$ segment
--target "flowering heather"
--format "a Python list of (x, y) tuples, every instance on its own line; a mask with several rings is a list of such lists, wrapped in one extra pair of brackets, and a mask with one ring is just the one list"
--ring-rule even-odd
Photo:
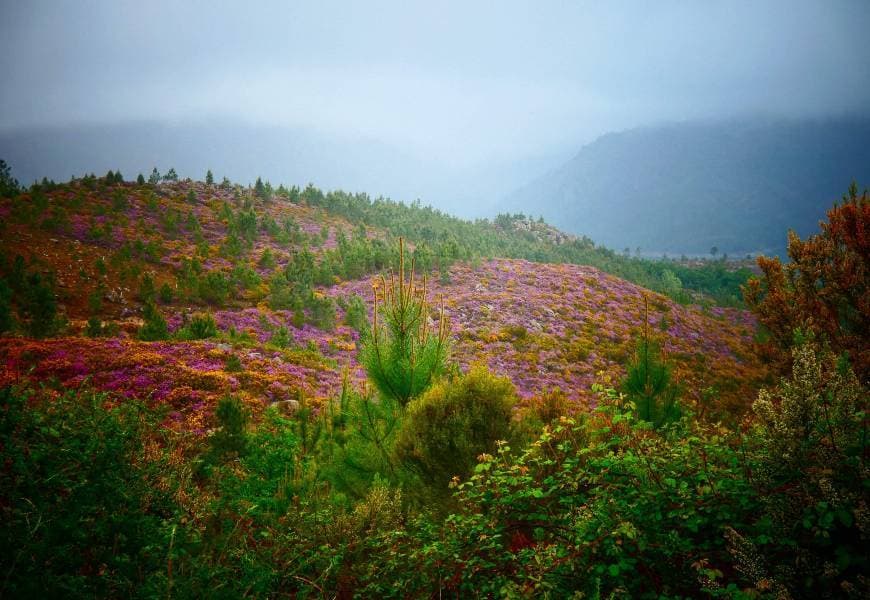
[[(590, 267), (567, 265), (545, 265), (519, 260), (498, 259), (489, 261), (476, 270), (466, 265), (453, 267), (448, 285), (430, 281), (430, 300), (444, 294), (446, 310), (456, 340), (455, 357), (463, 368), (483, 359), (495, 372), (511, 377), (521, 396), (528, 398), (557, 386), (577, 401), (592, 402), (591, 386), (600, 376), (622, 377), (624, 365), (643, 326), (643, 293), (651, 294), (650, 328), (662, 341), (666, 356), (676, 364), (675, 377), (691, 392), (716, 386), (727, 401), (735, 402), (753, 395), (745, 387), (734, 388), (733, 379), (755, 383), (761, 375), (760, 366), (748, 352), (755, 325), (750, 313), (734, 309), (716, 309), (707, 315), (695, 307), (686, 307)], [(343, 283), (328, 290), (333, 295), (359, 294), (371, 304), (371, 280)]]

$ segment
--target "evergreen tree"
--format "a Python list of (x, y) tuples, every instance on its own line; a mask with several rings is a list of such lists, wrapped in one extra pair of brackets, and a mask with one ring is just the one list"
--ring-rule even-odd
[(146, 183), (144, 176), (140, 173), (137, 178), (137, 183), (138, 185), (142, 185)]
[(211, 169), (207, 170), (205, 181), (207, 185), (212, 185), (214, 182), (214, 178)]
[(670, 367), (662, 361), (659, 346), (650, 339), (648, 328), (648, 298), (644, 295), (645, 311), (645, 321), (643, 337), (638, 341), (634, 359), (627, 367), (627, 375), (621, 387), (626, 396), (635, 406), (638, 418), (651, 423), (656, 428), (678, 419), (681, 413), (678, 402), (678, 387), (672, 383)]
[(155, 341), (168, 339), (169, 335), (167, 324), (164, 318), (157, 307), (153, 303), (145, 304), (144, 313), (144, 322), (138, 333), (138, 338), (143, 341)]
[(0, 278), (0, 334), (11, 330), (14, 324), (11, 301), (12, 295), (12, 291), (10, 287), (4, 279)]
[(51, 279), (47, 279), (38, 273), (32, 273), (26, 276), (23, 298), (23, 310), (26, 320), (26, 328), (29, 335), (36, 338), (48, 337), (56, 333), (60, 327), (60, 322), (57, 316), (57, 302)]
[(361, 361), (371, 381), (383, 395), (391, 398), (403, 406), (425, 391), (444, 370), (448, 352), (448, 328), (442, 305), (437, 328), (429, 322), (429, 305), (426, 299), (426, 280), (424, 276), (422, 287), (415, 285), (413, 261), (406, 281), (404, 257), (404, 239), (399, 239), (399, 276), (391, 275), (389, 281), (382, 275), (380, 287), (375, 289), (375, 305), (371, 330), (364, 340), (360, 356)]
[(18, 181), (11, 175), (11, 169), (7, 163), (0, 158), (0, 197), (13, 197), (19, 193), (20, 189)]
[(156, 167), (154, 167), (148, 181), (150, 184), (155, 185), (159, 183), (161, 179), (161, 176)]

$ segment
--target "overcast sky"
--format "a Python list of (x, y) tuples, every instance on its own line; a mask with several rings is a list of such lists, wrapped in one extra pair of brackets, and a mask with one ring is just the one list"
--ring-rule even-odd
[(778, 116), (825, 115), (859, 111), (870, 105), (870, 54), (866, 39), (870, 26), (870, 2), (759, 2), (520, 2), (492, 1), (303, 2), (53, 1), (0, 0), (0, 128), (137, 119), (188, 120), (203, 117), (234, 117), (261, 124), (302, 126), (327, 133), (374, 138), (421, 157), (462, 166), (520, 159), (578, 145), (605, 131), (665, 120), (761, 113)]

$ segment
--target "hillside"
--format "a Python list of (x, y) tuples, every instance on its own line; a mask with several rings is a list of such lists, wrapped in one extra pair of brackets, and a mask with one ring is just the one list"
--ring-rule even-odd
[[(174, 181), (142, 185), (84, 178), (68, 184), (38, 188), (2, 204), (4, 276), (13, 281), (34, 272), (52, 276), (66, 324), (56, 329), (59, 340), (23, 342), (13, 337), (3, 340), (4, 382), (15, 381), (31, 368), (37, 378), (55, 378), (68, 387), (89, 383), (105, 390), (167, 402), (196, 429), (208, 425), (215, 398), (229, 392), (241, 394), (257, 411), (272, 401), (309, 399), (322, 404), (339, 392), (344, 369), (359, 381), (362, 376), (356, 356), (360, 333), (346, 317), (351, 297), (360, 296), (371, 310), (370, 276), (394, 263), (396, 242), (391, 231), (353, 221), (320, 206), (330, 204), (317, 190), (259, 189)], [(481, 360), (512, 379), (525, 399), (557, 387), (581, 405), (591, 402), (591, 384), (599, 377), (620, 378), (640, 329), (644, 289), (589, 266), (542, 264), (507, 258), (481, 261), (478, 251), (441, 234), (430, 240), (411, 235), (413, 254), (425, 271), (433, 269), (429, 291), (433, 301), (444, 293), (447, 314), (453, 326), (455, 357), (463, 368)], [(720, 388), (724, 403), (740, 404), (761, 372), (748, 351), (754, 323), (743, 311), (719, 308), (707, 313), (653, 293), (651, 320), (687, 389)], [(480, 222), (501, 245), (533, 236), (554, 247), (576, 242), (543, 224), (533, 222), (513, 232)], [(136, 340), (148, 302), (154, 302), (177, 339), (152, 343)], [(184, 328), (197, 313), (212, 316), (217, 329), (199, 339), (184, 336)], [(15, 300), (25, 333), (28, 316), (22, 299)]]
[(671, 123), (608, 134), (583, 147), (572, 160), (510, 194), (501, 206), (512, 213), (532, 206), (550, 222), (566, 231), (586, 235), (606, 246), (619, 250), (628, 248), (650, 254), (707, 254), (714, 245), (722, 253), (742, 256), (747, 253), (784, 254), (788, 228), (803, 236), (815, 230), (825, 211), (853, 179), (860, 183), (870, 180), (870, 120), (862, 117), (824, 120), (739, 120)]
[[(723, 261), (683, 264), (619, 256), (540, 221), (516, 215), (469, 223), (426, 207), (313, 188), (181, 181), (172, 173), (131, 184), (114, 172), (20, 189), (4, 176), (0, 204), (0, 538), (7, 576), (0, 594), (33, 598), (46, 589), (78, 597), (325, 597), (431, 597), (442, 590), (451, 595), (597, 595), (602, 587), (631, 597), (779, 597), (784, 589), (857, 589), (865, 579), (866, 396), (855, 372), (866, 373), (866, 237), (870, 200), (853, 186), (822, 236), (793, 243), (799, 273), (827, 273), (821, 285), (790, 286), (777, 259), (760, 259), (763, 279), (749, 281), (747, 301), (754, 311), (716, 305), (712, 296), (730, 298), (743, 276)], [(761, 555), (770, 562), (771, 580), (745, 570)], [(805, 560), (817, 583), (793, 575), (793, 565)], [(641, 286), (644, 281), (665, 286), (670, 297)], [(846, 306), (840, 321), (826, 316)]]

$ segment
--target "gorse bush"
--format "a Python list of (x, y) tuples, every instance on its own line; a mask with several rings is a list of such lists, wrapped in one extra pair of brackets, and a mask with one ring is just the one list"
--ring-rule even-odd
[(497, 441), (507, 442), (511, 436), (512, 410), (517, 401), (516, 390), (508, 378), (494, 376), (486, 367), (477, 365), (466, 374), (439, 382), (408, 404), (394, 450), (399, 461), (419, 474), (425, 483), (444, 494), (448, 493), (448, 484), (454, 476), (465, 480), (471, 473), (479, 455), (495, 450)]
[(424, 276), (421, 288), (415, 284), (413, 262), (406, 281), (404, 257), (404, 241), (400, 240), (399, 274), (389, 278), (382, 277), (380, 287), (374, 290), (375, 302), (371, 330), (365, 338), (359, 359), (365, 368), (369, 378), (382, 394), (395, 400), (403, 406), (426, 390), (437, 377), (443, 373), (449, 350), (448, 329), (442, 308), (437, 326), (430, 324), (429, 307), (426, 297), (426, 281)]

